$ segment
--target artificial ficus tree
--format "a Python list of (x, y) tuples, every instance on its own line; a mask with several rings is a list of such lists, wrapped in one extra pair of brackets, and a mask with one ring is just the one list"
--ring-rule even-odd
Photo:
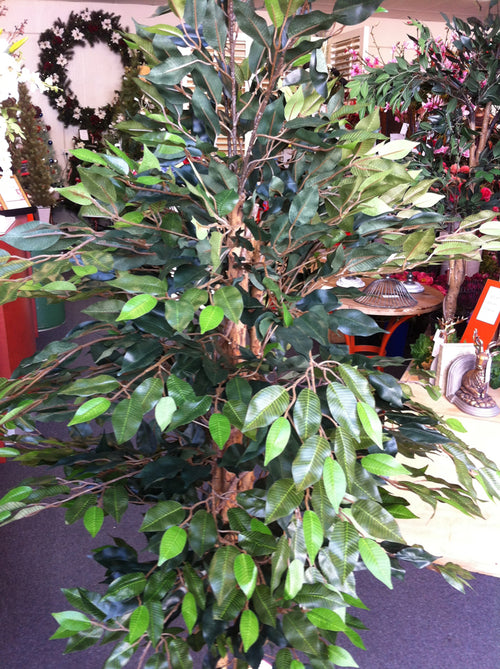
[[(431, 565), (459, 588), (468, 576), (454, 565), (439, 565), (423, 548), (406, 546), (395, 519), (412, 515), (403, 493), (411, 491), (433, 505), (448, 503), (468, 514), (480, 514), (473, 485), (476, 479), (488, 495), (499, 497), (494, 464), (468, 447), (429, 409), (412, 404), (397, 381), (382, 370), (387, 360), (348, 355), (347, 347), (329, 342), (329, 330), (365, 336), (381, 331), (374, 321), (356, 310), (343, 310), (336, 277), (362, 273), (369, 276), (451, 253), (435, 235), (442, 218), (427, 208), (437, 200), (425, 179), (402, 163), (415, 144), (389, 141), (380, 135), (377, 114), (367, 116), (352, 130), (344, 121), (354, 108), (344, 104), (344, 90), (324, 62), (321, 46), (334, 26), (364, 20), (379, 2), (337, 2), (330, 14), (310, 10), (310, 3), (268, 0), (266, 18), (245, 1), (188, 0), (168, 3), (176, 25), (140, 26), (126, 41), (141, 52), (151, 71), (137, 82), (152, 108), (120, 126), (142, 146), (138, 161), (110, 144), (108, 154), (77, 150), (81, 182), (59, 192), (81, 207), (82, 221), (53, 227), (34, 221), (9, 233), (8, 244), (38, 253), (34, 261), (4, 255), (0, 299), (47, 294), (60, 299), (94, 298), (80, 325), (23, 363), (1, 389), (2, 427), (17, 429), (6, 437), (10, 454), (26, 465), (50, 464), (64, 467), (60, 476), (32, 478), (0, 499), (0, 519), (6, 523), (57, 505), (66, 507), (66, 522), (81, 522), (96, 537), (107, 514), (119, 522), (130, 503), (146, 505), (140, 531), (148, 552), (144, 561), (122, 538), (95, 551), (95, 559), (106, 568), (106, 591), (100, 594), (81, 587), (64, 590), (72, 610), (57, 613), (55, 639), (68, 638), (67, 653), (108, 641), (115, 642), (106, 667), (125, 666), (133, 656), (139, 667), (190, 667), (193, 652), (203, 651), (205, 666), (258, 666), (264, 656), (277, 668), (356, 666), (345, 643), (363, 648), (350, 607), (362, 606), (356, 592), (355, 570), (365, 567), (389, 587), (405, 564)], [(445, 452), (457, 466), (458, 482), (435, 481), (410, 463), (413, 456), (431, 451)], [(467, 244), (469, 229), (484, 225), (493, 216), (483, 211), (455, 232), (456, 244)], [(245, 59), (236, 57), (236, 42), (243, 32), (250, 44)], [(23, 262), (34, 269), (31, 279), (10, 278)], [(99, 232), (85, 223), (86, 216), (103, 218)], [(52, 423), (68, 426), (67, 434), (55, 438)], [(405, 465), (395, 458), (397, 452), (410, 458)]]
[[(448, 31), (446, 39), (433, 37), (428, 27), (416, 20), (411, 22), (418, 32), (417, 36), (407, 35), (413, 48), (402, 48), (395, 59), (381, 67), (370, 65), (367, 73), (355, 77), (349, 86), (353, 95), (361, 102), (391, 109), (403, 119), (407, 113), (417, 119), (416, 130), (411, 138), (419, 142), (413, 164), (427, 176), (436, 178), (433, 188), (445, 195), (437, 207), (446, 216), (449, 231), (454, 231), (464, 218), (482, 209), (488, 209), (498, 212), (500, 204), (499, 177), (500, 173), (498, 140), (500, 113), (499, 65), (500, 61), (500, 20), (497, 0), (493, 0), (483, 21), (475, 16), (468, 19), (445, 18)], [(449, 290), (444, 307), (445, 318), (452, 320), (456, 310), (457, 299), (464, 276), (465, 258), (479, 258), (477, 251), (450, 260)], [(500, 249), (495, 242), (483, 248), (495, 251)]]

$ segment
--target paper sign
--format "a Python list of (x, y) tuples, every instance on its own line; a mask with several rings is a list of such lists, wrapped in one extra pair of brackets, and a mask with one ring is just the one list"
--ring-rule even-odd
[(498, 327), (500, 323), (500, 282), (491, 279), (487, 281), (476, 306), (470, 318), (463, 336), (461, 342), (474, 343), (474, 331), (477, 330), (479, 336), (482, 341), (485, 348), (488, 346), (495, 336)]

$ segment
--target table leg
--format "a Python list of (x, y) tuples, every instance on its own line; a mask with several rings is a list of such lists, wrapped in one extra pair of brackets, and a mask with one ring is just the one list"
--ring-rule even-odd
[(386, 331), (383, 335), (379, 345), (357, 344), (355, 336), (351, 335), (345, 335), (346, 343), (347, 343), (350, 354), (358, 353), (371, 353), (383, 357), (386, 353), (386, 349), (390, 339), (399, 326), (406, 321), (413, 317), (413, 315), (407, 315), (397, 316), (389, 318), (386, 328)]

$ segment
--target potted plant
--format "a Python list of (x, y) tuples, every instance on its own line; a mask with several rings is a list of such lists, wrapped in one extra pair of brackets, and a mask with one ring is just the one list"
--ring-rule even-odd
[[(381, 329), (359, 310), (341, 310), (335, 278), (361, 273), (371, 276), (440, 251), (433, 231), (441, 218), (426, 209), (429, 183), (400, 163), (415, 145), (409, 142), (389, 142), (379, 134), (377, 114), (366, 117), (353, 130), (343, 121), (351, 111), (339, 82), (323, 61), (321, 46), (335, 23), (350, 24), (368, 17), (380, 2), (337, 2), (332, 12), (309, 11), (309, 3), (269, 1), (265, 19), (246, 1), (168, 3), (177, 25), (139, 26), (126, 40), (142, 52), (151, 72), (137, 83), (153, 108), (120, 126), (143, 146), (139, 161), (110, 144), (106, 154), (76, 149), (75, 156), (89, 165), (80, 169), (81, 182), (59, 193), (80, 206), (82, 216), (102, 217), (104, 224), (98, 232), (81, 221), (49, 227), (36, 222), (9, 236), (9, 244), (35, 251), (51, 264), (51, 278), (36, 283), (1, 279), (0, 298), (51, 293), (63, 300), (95, 299), (77, 327), (20, 365), (12, 380), (2, 381), (1, 428), (12, 428), (4, 453), (27, 465), (58, 465), (63, 475), (33, 477), (0, 499), (0, 519), (6, 523), (57, 505), (66, 507), (66, 523), (81, 522), (96, 537), (107, 514), (119, 522), (129, 504), (145, 505), (140, 532), (147, 552), (144, 561), (122, 538), (95, 551), (95, 558), (106, 570), (104, 593), (78, 587), (64, 590), (72, 609), (54, 614), (59, 625), (52, 638), (68, 638), (67, 653), (112, 641), (107, 667), (125, 666), (133, 656), (139, 667), (190, 667), (193, 652), (203, 652), (205, 666), (258, 667), (265, 653), (277, 668), (356, 666), (344, 642), (363, 647), (350, 607), (362, 606), (356, 592), (356, 570), (367, 569), (390, 588), (392, 572), (407, 563), (428, 564), (461, 589), (468, 575), (455, 565), (440, 565), (420, 547), (407, 547), (395, 519), (409, 515), (407, 500), (388, 484), (402, 474), (399, 491), (411, 490), (432, 504), (445, 503), (471, 514), (479, 514), (472, 476), (494, 497), (493, 464), (478, 452), (472, 453), (431, 411), (411, 403), (396, 380), (382, 370), (387, 361), (349, 355), (346, 346), (329, 343), (329, 330), (366, 336)], [(425, 471), (397, 461), (396, 452), (409, 456), (429, 450), (445, 452), (456, 464), (460, 482), (426, 485)], [(241, 32), (250, 40), (247, 56), (238, 61), (235, 46)], [(68, 435), (58, 439), (45, 426), (55, 420), (68, 426)], [(492, 217), (484, 212), (466, 222), (473, 228)], [(422, 229), (431, 231), (433, 240), (422, 252)], [(468, 227), (455, 233), (467, 245)]]

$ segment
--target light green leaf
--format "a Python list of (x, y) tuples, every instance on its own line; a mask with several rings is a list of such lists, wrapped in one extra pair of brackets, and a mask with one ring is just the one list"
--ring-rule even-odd
[(355, 368), (349, 365), (342, 364), (338, 366), (340, 374), (345, 384), (354, 394), (358, 399), (375, 408), (375, 402), (368, 381), (364, 375)]
[(243, 312), (244, 305), (242, 296), (239, 290), (234, 286), (223, 286), (215, 291), (213, 298), (214, 304), (222, 309), (226, 317), (234, 323), (238, 323)]
[(167, 428), (171, 421), (177, 407), (175, 401), (171, 396), (167, 396), (160, 399), (155, 408), (155, 419), (159, 426), (162, 432)]
[(311, 390), (306, 388), (300, 392), (294, 406), (293, 412), (294, 424), (300, 439), (305, 440), (316, 433), (320, 427), (322, 416), (321, 411), (320, 400), (317, 394)]
[(293, 512), (301, 503), (303, 498), (303, 492), (297, 489), (293, 480), (289, 479), (282, 479), (275, 482), (271, 487), (268, 492), (266, 500), (266, 517), (265, 521), (267, 525), (278, 519), (286, 516)]
[(200, 312), (199, 320), (201, 335), (208, 331), (217, 328), (222, 321), (224, 317), (224, 312), (222, 308), (218, 306), (214, 305), (209, 305)]
[(321, 478), (324, 462), (331, 454), (331, 448), (327, 439), (319, 435), (315, 435), (308, 438), (300, 448), (292, 463), (292, 474), (296, 485), (300, 490), (304, 490)]
[(328, 657), (331, 662), (336, 665), (342, 667), (350, 667), (355, 668), (359, 667), (359, 666), (352, 657), (350, 653), (344, 649), (337, 646), (331, 646), (331, 644), (328, 648)]
[(324, 537), (323, 530), (320, 519), (314, 511), (306, 510), (303, 516), (303, 531), (307, 552), (312, 565), (313, 564), (322, 545)]
[(340, 505), (345, 495), (347, 487), (347, 482), (345, 474), (341, 466), (338, 461), (331, 458), (326, 458), (324, 463), (323, 472), (323, 480), (326, 494), (336, 513), (338, 513)]
[(415, 231), (414, 232), (405, 237), (403, 244), (403, 253), (407, 261), (425, 258), (428, 252), (433, 246), (435, 239), (435, 231), (431, 229)]
[(161, 166), (159, 161), (157, 157), (150, 151), (146, 145), (143, 145), (143, 157), (138, 167), (138, 173), (140, 174), (147, 171), (156, 170), (160, 170)]
[(173, 526), (166, 530), (162, 537), (160, 544), (158, 564), (160, 566), (168, 560), (178, 555), (183, 551), (187, 541), (187, 533), (182, 527)]
[(249, 609), (245, 609), (241, 615), (239, 629), (241, 638), (243, 643), (243, 649), (246, 654), (249, 648), (253, 645), (258, 638), (259, 634), (259, 622), (254, 612)]
[(284, 593), (285, 599), (293, 599), (300, 590), (304, 582), (304, 565), (299, 559), (295, 559), (290, 563), (285, 580), (285, 591)]
[(194, 309), (191, 303), (186, 300), (169, 299), (165, 304), (165, 314), (168, 324), (176, 331), (180, 332), (186, 328), (190, 324), (194, 317)]
[(378, 543), (371, 539), (362, 537), (359, 541), (358, 545), (361, 557), (368, 570), (379, 580), (386, 585), (389, 589), (393, 588), (391, 577), (391, 568), (390, 559), (387, 553)]
[(209, 431), (212, 438), (219, 448), (223, 449), (229, 438), (231, 433), (231, 424), (228, 418), (222, 414), (215, 414), (215, 413), (210, 416), (209, 423)]
[(82, 396), (82, 397), (109, 393), (117, 389), (120, 385), (118, 380), (108, 375), (97, 375), (99, 376), (79, 379), (68, 386), (59, 390), (59, 394)]
[(106, 412), (112, 404), (109, 399), (102, 397), (96, 397), (87, 401), (79, 407), (72, 419), (68, 424), (68, 426), (89, 422)]
[(239, 196), (237, 192), (233, 189), (229, 189), (220, 192), (216, 194), (215, 198), (218, 214), (223, 217), (229, 215), (233, 211), (239, 200)]
[(87, 509), (84, 515), (83, 522), (85, 527), (91, 536), (94, 537), (97, 535), (102, 526), (104, 518), (104, 513), (102, 508), (94, 506)]
[(148, 629), (150, 617), (148, 608), (144, 605), (139, 605), (133, 612), (129, 621), (129, 633), (127, 639), (130, 644), (132, 644), (140, 638)]
[(321, 629), (336, 632), (345, 632), (348, 628), (346, 624), (339, 614), (327, 608), (322, 607), (318, 607), (307, 612), (307, 617), (312, 624)]
[(134, 296), (125, 303), (119, 315), (116, 319), (118, 321), (131, 320), (136, 319), (150, 312), (157, 304), (157, 299), (151, 295), (147, 294), (142, 294)]
[(278, 542), (277, 547), (272, 556), (271, 566), (272, 568), (271, 591), (274, 591), (279, 586), (283, 573), (287, 570), (290, 553), (290, 547), (286, 536), (281, 536)]
[(19, 502), (23, 500), (30, 495), (33, 490), (30, 486), (25, 485), (21, 485), (12, 489), (3, 496), (0, 500), (0, 506), (1, 506), (10, 502)]
[(281, 454), (286, 447), (290, 438), (291, 432), (291, 426), (288, 420), (284, 417), (279, 416), (272, 424), (269, 429), (266, 439), (265, 458), (264, 464), (265, 466), (273, 459)]
[(114, 409), (112, 416), (112, 425), (118, 445), (133, 438), (139, 429), (143, 417), (143, 413), (140, 401), (137, 401), (133, 396), (119, 402)]
[(398, 526), (393, 516), (378, 503), (372, 500), (365, 499), (356, 501), (352, 507), (352, 513), (355, 520), (363, 530), (373, 537), (395, 542), (398, 543), (404, 543)]
[(208, 573), (208, 579), (213, 592), (218, 604), (222, 604), (226, 597), (234, 590), (236, 583), (236, 579), (234, 573), (234, 563), (236, 558), (239, 553), (235, 546), (228, 545), (218, 548), (211, 561)]
[(368, 436), (379, 448), (383, 448), (383, 442), (382, 425), (379, 416), (373, 407), (363, 401), (357, 403), (356, 410), (362, 426), (365, 432)]
[(234, 574), (238, 584), (248, 599), (250, 599), (256, 587), (258, 573), (257, 568), (251, 556), (245, 553), (239, 553), (235, 559), (234, 564)]
[(376, 155), (392, 160), (400, 160), (410, 153), (414, 148), (418, 146), (418, 143), (403, 139), (398, 139), (387, 142), (376, 144), (372, 149), (368, 151), (366, 155)]
[(332, 382), (327, 387), (327, 400), (331, 415), (337, 423), (356, 439), (359, 439), (360, 433), (360, 425), (357, 419), (356, 410), (357, 399), (353, 392), (343, 384), (336, 382)]
[(161, 501), (147, 511), (139, 531), (144, 532), (149, 532), (162, 531), (183, 522), (186, 514), (180, 503), (172, 500)]
[(87, 630), (92, 627), (92, 623), (86, 615), (77, 611), (69, 610), (55, 613), (52, 613), (52, 615), (60, 626), (69, 631), (77, 632)]
[(289, 395), (285, 388), (281, 386), (269, 386), (259, 391), (250, 401), (247, 412), (242, 432), (250, 432), (260, 427), (264, 427), (272, 423), (285, 412), (288, 407), (289, 401)]
[(369, 454), (361, 459), (361, 463), (364, 468), (371, 473), (380, 476), (385, 476), (410, 475), (410, 471), (400, 463), (392, 456), (386, 453), (376, 453), (374, 454)]
[(188, 630), (191, 635), (198, 616), (196, 603), (196, 599), (192, 593), (188, 591), (185, 595), (182, 602), (181, 609), (182, 616)]
[(446, 422), (451, 429), (457, 432), (465, 433), (467, 430), (463, 425), (458, 419), (451, 417), (453, 418), (448, 418), (447, 417)]

